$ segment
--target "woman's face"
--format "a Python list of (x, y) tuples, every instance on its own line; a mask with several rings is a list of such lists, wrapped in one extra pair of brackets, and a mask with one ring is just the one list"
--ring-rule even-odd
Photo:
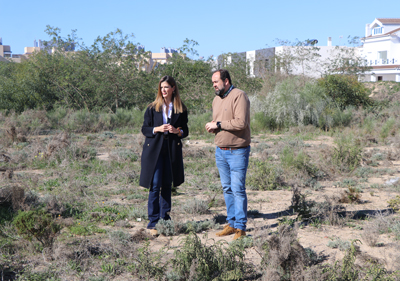
[(168, 82), (164, 81), (163, 83), (162, 81), (160, 88), (161, 86), (161, 92), (164, 99), (165, 100), (169, 102), (172, 100), (172, 96), (175, 89), (175, 87), (171, 87)]

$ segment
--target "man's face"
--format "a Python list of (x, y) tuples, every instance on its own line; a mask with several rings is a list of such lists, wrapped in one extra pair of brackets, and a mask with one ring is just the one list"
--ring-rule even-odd
[(212, 75), (212, 80), (213, 86), (215, 90), (215, 94), (221, 96), (229, 89), (229, 83), (228, 79), (225, 79), (225, 81), (222, 81), (220, 77), (220, 73), (218, 72), (217, 72)]

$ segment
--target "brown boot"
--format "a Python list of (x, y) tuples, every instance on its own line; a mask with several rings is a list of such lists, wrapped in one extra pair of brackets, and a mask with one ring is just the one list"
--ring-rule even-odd
[(227, 224), (222, 231), (216, 233), (217, 236), (224, 236), (229, 235), (235, 233), (236, 229), (232, 227), (228, 224)]
[(235, 240), (241, 237), (246, 236), (246, 232), (245, 231), (240, 229), (236, 229), (236, 232), (234, 237), (233, 240)]
[(155, 237), (158, 236), (158, 231), (155, 229), (149, 229), (149, 233), (153, 236)]

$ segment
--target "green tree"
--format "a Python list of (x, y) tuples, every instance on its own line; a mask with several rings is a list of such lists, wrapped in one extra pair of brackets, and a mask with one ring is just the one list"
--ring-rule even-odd
[(257, 77), (253, 77), (250, 72), (250, 61), (247, 61), (245, 53), (229, 53), (225, 54), (221, 54), (218, 58), (219, 67), (227, 69), (229, 71), (233, 84), (237, 87), (243, 90), (249, 94), (255, 94), (261, 89), (262, 85), (262, 79)]
[(203, 112), (207, 110), (211, 107), (211, 101), (213, 97), (213, 93), (211, 80), (212, 72), (212, 60), (192, 59), (186, 56), (183, 52), (188, 52), (194, 56), (198, 54), (194, 47), (198, 45), (197, 41), (186, 39), (185, 38), (183, 46), (178, 49), (182, 52), (180, 53), (173, 53), (172, 58), (170, 58), (166, 64), (160, 65), (155, 69), (155, 73), (160, 77), (167, 75), (174, 77), (178, 86), (182, 99), (189, 110), (200, 112)]
[(365, 87), (360, 81), (359, 83), (357, 76), (351, 75), (347, 75), (336, 74), (332, 75), (326, 75), (325, 77), (318, 80), (318, 85), (324, 88), (326, 95), (330, 97), (342, 110), (351, 105), (354, 106), (369, 106), (373, 104), (373, 101), (369, 98), (367, 89)]

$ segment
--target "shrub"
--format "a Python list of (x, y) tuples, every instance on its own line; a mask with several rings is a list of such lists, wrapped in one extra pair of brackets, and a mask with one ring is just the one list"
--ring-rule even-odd
[(161, 260), (164, 255), (165, 257), (165, 251), (162, 249), (158, 251), (154, 252), (150, 250), (150, 244), (147, 240), (144, 245), (144, 246), (138, 249), (138, 253), (136, 259), (137, 263), (136, 264), (136, 269), (139, 276), (143, 277), (147, 280), (162, 280), (168, 265), (168, 262), (165, 263)]
[(209, 204), (205, 201), (194, 198), (192, 199), (190, 199), (186, 200), (184, 204), (182, 205), (181, 206), (182, 211), (185, 213), (195, 215), (208, 213), (207, 212), (209, 208), (208, 205)]
[(277, 127), (282, 128), (288, 127), (293, 125), (304, 126), (310, 124), (317, 126), (323, 126), (332, 127), (332, 110), (327, 111), (330, 100), (324, 93), (322, 87), (313, 82), (308, 82), (303, 86), (301, 81), (295, 77), (287, 79), (277, 86), (274, 91), (267, 96), (264, 103), (265, 109), (263, 110), (271, 116), (267, 119), (274, 119)]
[(360, 191), (357, 187), (353, 187), (349, 186), (348, 189), (343, 192), (339, 201), (339, 202), (344, 203), (355, 203), (360, 201), (361, 195)]
[(336, 240), (331, 240), (333, 241), (328, 242), (327, 246), (331, 248), (336, 248), (340, 250), (341, 251), (345, 251), (349, 249), (350, 247), (350, 242), (348, 241), (341, 240), (340, 238), (336, 238)]
[(394, 135), (396, 134), (396, 130), (394, 128), (396, 122), (395, 119), (391, 118), (384, 123), (381, 129), (380, 136), (383, 140), (386, 139), (389, 135)]
[(388, 202), (388, 207), (392, 208), (395, 211), (399, 211), (400, 207), (400, 197), (399, 195), (395, 195), (397, 196), (394, 199), (390, 199)]
[(238, 280), (243, 278), (245, 269), (244, 256), (244, 246), (240, 243), (231, 244), (228, 248), (223, 247), (223, 241), (209, 246), (203, 245), (197, 235), (191, 232), (181, 243), (181, 249), (175, 251), (175, 258), (172, 260), (173, 268), (180, 278), (179, 280)]
[(18, 229), (18, 233), (22, 235), (31, 242), (32, 238), (36, 238), (44, 247), (50, 247), (53, 245), (54, 239), (60, 231), (62, 227), (54, 221), (50, 214), (46, 213), (42, 210), (34, 210), (30, 211), (20, 211), (13, 221), (13, 223), (16, 227)]
[(365, 241), (368, 246), (372, 247), (376, 246), (377, 242), (379, 238), (379, 230), (374, 223), (369, 223), (363, 227), (363, 231), (362, 236), (363, 240)]
[(359, 82), (357, 76), (343, 75), (337, 75), (328, 75), (318, 80), (318, 85), (322, 87), (325, 94), (331, 98), (342, 110), (351, 105), (356, 106), (371, 106), (374, 102), (369, 98), (367, 90), (361, 82)]
[(205, 129), (205, 125), (206, 123), (211, 121), (212, 119), (212, 112), (206, 112), (204, 113), (190, 114), (189, 117), (188, 121), (188, 125), (190, 132), (190, 134), (203, 134), (206, 132)]
[(352, 171), (357, 168), (360, 163), (361, 159), (361, 155), (362, 149), (359, 145), (355, 143), (354, 138), (350, 135), (341, 135), (335, 140), (336, 146), (334, 149), (333, 156), (332, 157), (334, 164), (338, 166), (339, 170), (347, 172)]
[(253, 116), (252, 120), (251, 121), (251, 131), (254, 133), (265, 131), (266, 129), (270, 130), (274, 130), (277, 129), (277, 125), (275, 119), (270, 115), (265, 112), (256, 112)]
[(249, 165), (249, 170), (250, 172), (247, 177), (247, 183), (252, 189), (261, 190), (274, 190), (281, 186), (283, 182), (280, 177), (282, 173), (282, 171), (272, 164), (267, 161), (263, 162), (264, 161), (254, 160), (251, 159)]
[(188, 233), (192, 232), (197, 233), (208, 230), (208, 229), (212, 229), (216, 228), (219, 224), (216, 224), (215, 220), (195, 221), (191, 221), (184, 223), (177, 222), (172, 220), (166, 220), (160, 219), (156, 226), (157, 232), (166, 236), (170, 236), (177, 235), (181, 233)]
[[(265, 269), (264, 280), (301, 280), (301, 277), (304, 273), (304, 269), (310, 264), (311, 260), (304, 249), (297, 240), (297, 229), (286, 225), (281, 225), (279, 228), (277, 233), (271, 235), (262, 247), (264, 251), (261, 264)], [(281, 279), (284, 275), (286, 279)]]
[(309, 176), (313, 178), (317, 178), (321, 176), (322, 176), (322, 174), (316, 166), (309, 162), (311, 161), (310, 157), (303, 151), (305, 150), (301, 150), (296, 153), (295, 154), (294, 149), (289, 146), (285, 146), (282, 152), (281, 161), (283, 166), (287, 168), (294, 168), (300, 171), (304, 172)]
[(92, 224), (86, 225), (82, 225), (79, 223), (76, 224), (69, 227), (70, 233), (77, 235), (84, 236), (92, 235), (96, 233), (103, 233), (107, 232), (105, 230), (100, 228), (97, 226)]

